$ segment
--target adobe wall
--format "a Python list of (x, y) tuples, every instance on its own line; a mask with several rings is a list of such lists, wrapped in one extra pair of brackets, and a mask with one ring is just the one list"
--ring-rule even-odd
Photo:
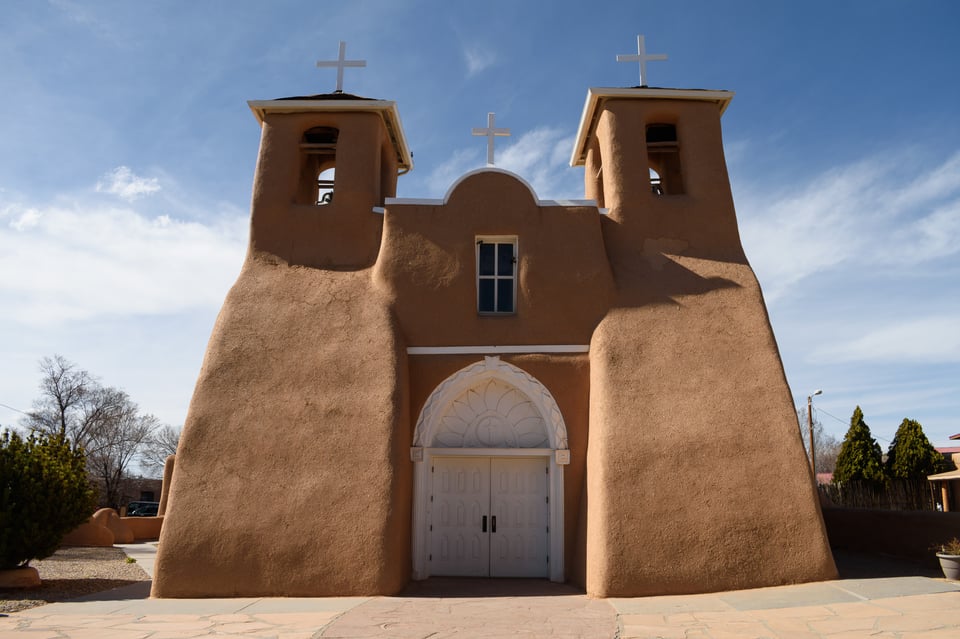
[[(588, 344), (593, 329), (612, 300), (613, 287), (596, 206), (539, 206), (529, 188), (514, 176), (498, 170), (486, 170), (469, 175), (456, 185), (445, 204), (389, 204), (384, 218), (383, 245), (373, 272), (379, 286), (388, 292), (409, 346), (423, 346), (539, 344)], [(476, 236), (503, 235), (518, 237), (518, 281), (516, 313), (502, 316), (484, 316), (477, 314), (476, 265)]]
[(798, 433), (792, 403), (756, 283), (747, 265), (676, 258), (677, 278), (720, 278), (715, 287), (698, 294), (676, 296), (675, 302), (616, 309), (600, 324), (591, 344), (591, 425), (587, 473), (588, 519), (587, 591), (594, 596), (635, 596), (729, 590), (835, 578), (836, 574)]
[(723, 159), (717, 106), (704, 103), (670, 105), (670, 111), (682, 114), (677, 123), (687, 194), (660, 198), (650, 193), (644, 144), (624, 145), (622, 140), (644, 140), (644, 124), (664, 120), (659, 104), (611, 101), (597, 124), (598, 152), (603, 165), (603, 193), (611, 213), (602, 225), (617, 287), (617, 300), (594, 332), (590, 350), (590, 425), (587, 470), (588, 515), (586, 584), (589, 595), (608, 597), (677, 594), (745, 588), (836, 578), (836, 572), (797, 428), (793, 404), (758, 283), (743, 254)]
[(179, 445), (159, 547), (153, 597), (303, 596), (366, 595), (396, 593), (409, 579), (411, 466), (405, 354), (385, 299), (370, 284), (369, 271), (343, 272), (280, 266), (249, 258), (217, 317)]
[(132, 532), (134, 541), (158, 540), (163, 524), (164, 517), (160, 516), (154, 516), (152, 517), (122, 517), (121, 520)]

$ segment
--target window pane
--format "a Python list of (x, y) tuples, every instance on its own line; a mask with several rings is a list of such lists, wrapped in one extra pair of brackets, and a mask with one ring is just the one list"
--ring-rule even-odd
[(494, 297), (494, 288), (495, 280), (491, 279), (480, 279), (478, 283), (479, 287), (479, 305), (478, 310), (481, 312), (495, 312)]
[(513, 244), (501, 243), (503, 244), (498, 244), (497, 267), (497, 274), (502, 276), (507, 275), (513, 275), (513, 268), (514, 248)]
[(489, 243), (482, 243), (479, 247), (479, 275), (494, 275), (495, 244)]
[(514, 281), (511, 279), (499, 279), (497, 282), (497, 312), (513, 312), (513, 289)]

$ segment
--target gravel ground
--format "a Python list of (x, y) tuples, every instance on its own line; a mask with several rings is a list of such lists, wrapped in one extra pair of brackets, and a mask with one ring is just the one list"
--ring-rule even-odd
[(53, 556), (41, 561), (32, 561), (30, 565), (37, 569), (42, 582), (40, 588), (0, 590), (0, 613), (10, 613), (50, 603), (64, 601), (88, 594), (107, 590), (150, 579), (146, 572), (135, 563), (126, 563), (126, 556), (121, 549), (112, 547), (71, 547), (59, 549)]

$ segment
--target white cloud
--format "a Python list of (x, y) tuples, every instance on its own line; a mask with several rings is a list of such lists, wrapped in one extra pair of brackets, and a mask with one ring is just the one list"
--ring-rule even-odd
[(468, 77), (479, 73), (493, 65), (496, 61), (496, 57), (495, 52), (475, 46), (465, 46), (463, 52), (467, 67)]
[(836, 342), (814, 349), (812, 356), (813, 361), (830, 362), (922, 362), (926, 363), (951, 362), (960, 363), (960, 313), (954, 316), (938, 316), (909, 319), (870, 329), (860, 337), (847, 341)]
[(15, 221), (32, 220), (14, 233), (0, 233), (0, 304), (5, 310), (5, 318), (26, 325), (52, 325), (95, 318), (174, 313), (195, 308), (217, 308), (238, 272), (244, 255), (248, 219), (235, 212), (208, 223), (189, 222), (167, 216), (151, 217), (128, 207), (109, 208), (75, 203), (29, 208), (9, 207), (0, 214)]
[[(911, 174), (904, 170), (904, 165), (868, 160), (849, 166), (833, 168), (805, 183), (794, 185), (788, 190), (759, 193), (748, 190), (737, 195), (741, 234), (746, 252), (763, 285), (768, 300), (774, 300), (786, 294), (798, 282), (817, 273), (863, 268), (886, 268), (927, 263), (960, 253), (960, 154), (956, 154), (928, 172)], [(919, 166), (930, 162), (915, 162)]]
[(157, 178), (145, 178), (135, 175), (128, 166), (119, 166), (103, 176), (96, 186), (96, 191), (113, 194), (129, 202), (133, 201), (145, 195), (159, 192), (161, 187)]
[(18, 231), (24, 231), (37, 225), (39, 222), (41, 215), (37, 209), (30, 208), (17, 213), (19, 214), (9, 224), (10, 227)]

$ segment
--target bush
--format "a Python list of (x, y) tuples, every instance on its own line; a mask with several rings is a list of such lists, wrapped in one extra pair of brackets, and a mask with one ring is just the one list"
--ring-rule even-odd
[(34, 434), (23, 440), (18, 434), (7, 431), (0, 435), (0, 569), (9, 569), (27, 565), (30, 560), (47, 558), (56, 550), (65, 534), (87, 520), (96, 507), (96, 493), (89, 484), (83, 450), (72, 448), (68, 441), (59, 436)]

